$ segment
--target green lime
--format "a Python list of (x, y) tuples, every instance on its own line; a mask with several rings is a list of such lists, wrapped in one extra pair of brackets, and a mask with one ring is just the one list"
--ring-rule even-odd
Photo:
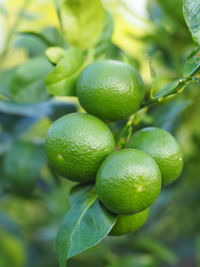
[(131, 65), (117, 61), (111, 60), (102, 60), (94, 63), (85, 68), (81, 74), (77, 84), (77, 95), (82, 106), (87, 112), (92, 114), (104, 120), (109, 121), (118, 121), (122, 119), (126, 118), (138, 110), (143, 100), (144, 96), (144, 89), (143, 82), (139, 74)]
[(116, 222), (109, 235), (121, 235), (126, 234), (130, 232), (138, 230), (146, 221), (148, 217), (149, 213), (149, 209), (147, 209), (145, 210), (140, 212), (132, 215), (119, 215)]
[(16, 193), (25, 196), (29, 196), (35, 188), (38, 179), (42, 168), (46, 165), (46, 157), (44, 153), (43, 147), (29, 143), (15, 143), (11, 148), (6, 154), (3, 160), (3, 170), (4, 178), (7, 182), (11, 190)]
[(91, 115), (83, 113), (73, 113), (64, 116), (54, 122), (47, 133), (46, 142), (46, 150), (50, 165), (53, 167), (58, 174), (71, 180), (84, 183), (94, 180), (98, 168), (102, 161), (114, 150), (115, 146), (114, 138), (109, 128), (99, 119)]
[(141, 211), (149, 207), (159, 195), (161, 187), (161, 176), (159, 168), (153, 158), (146, 153), (145, 152), (133, 149), (125, 149), (113, 153), (106, 158), (98, 170), (96, 178), (96, 188), (97, 194), (102, 203), (110, 210), (115, 213), (123, 215), (130, 215)]
[(133, 134), (130, 140), (128, 147), (142, 150), (151, 155), (157, 163), (160, 169), (162, 177), (162, 184), (167, 185), (171, 183), (176, 180), (182, 171), (183, 165), (183, 154), (180, 146), (172, 135), (168, 132), (162, 129), (154, 127), (149, 127), (141, 130)]

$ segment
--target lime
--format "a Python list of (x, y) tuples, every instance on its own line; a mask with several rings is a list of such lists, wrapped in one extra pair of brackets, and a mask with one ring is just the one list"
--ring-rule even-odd
[(43, 147), (29, 143), (18, 142), (14, 144), (11, 148), (6, 154), (3, 160), (3, 170), (4, 178), (11, 190), (11, 191), (21, 195), (22, 196), (27, 196), (31, 195), (32, 191), (35, 189), (37, 181), (40, 175), (41, 169), (45, 166), (46, 162), (46, 158), (44, 152)]
[(143, 100), (144, 96), (144, 89), (142, 80), (139, 74), (131, 65), (117, 61), (111, 60), (102, 60), (94, 63), (85, 68), (81, 74), (77, 84), (77, 95), (82, 106), (87, 112), (92, 114), (104, 120), (109, 121), (118, 121), (122, 119), (126, 118), (136, 111), (137, 111), (141, 104)]
[(128, 215), (139, 212), (149, 207), (159, 195), (161, 187), (161, 176), (160, 171), (155, 161), (145, 152), (133, 149), (126, 149), (114, 152), (106, 158), (98, 170), (96, 180), (96, 188), (97, 194), (102, 203), (112, 212), (123, 215)]
[(149, 209), (147, 209), (145, 210), (140, 212), (132, 215), (119, 215), (116, 222), (109, 235), (121, 235), (126, 234), (130, 232), (138, 230), (146, 221), (148, 217), (149, 213)]
[(114, 149), (115, 145), (114, 138), (109, 128), (99, 119), (91, 115), (83, 113), (73, 113), (64, 116), (54, 122), (48, 131), (46, 139), (46, 150), (50, 165), (60, 175), (69, 179), (70, 180), (85, 183), (94, 180), (98, 168), (101, 163)]
[(162, 184), (167, 185), (171, 183), (176, 180), (182, 171), (183, 165), (183, 154), (180, 146), (172, 135), (168, 132), (162, 129), (154, 127), (149, 127), (141, 130), (133, 134), (130, 140), (128, 147), (142, 150), (151, 155), (157, 163), (160, 169), (162, 177)]

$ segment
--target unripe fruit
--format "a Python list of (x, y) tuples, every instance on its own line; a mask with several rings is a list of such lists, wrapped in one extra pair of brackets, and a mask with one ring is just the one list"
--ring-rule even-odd
[(146, 221), (148, 217), (149, 213), (149, 209), (147, 209), (145, 210), (140, 212), (132, 215), (119, 215), (116, 222), (109, 235), (121, 235), (138, 230)]
[(96, 188), (97, 194), (102, 203), (111, 211), (118, 214), (127, 215), (136, 213), (148, 208), (157, 198), (161, 189), (161, 176), (160, 171), (155, 161), (145, 152), (133, 149), (125, 149), (113, 153), (106, 158), (98, 170), (96, 178)]
[(81, 74), (77, 84), (77, 95), (82, 106), (87, 112), (92, 114), (106, 121), (118, 121), (126, 118), (138, 110), (143, 100), (144, 96), (144, 89), (143, 82), (139, 74), (131, 65), (117, 61), (111, 60), (102, 60), (94, 63), (85, 68)]
[(98, 168), (102, 161), (114, 150), (115, 146), (114, 138), (109, 128), (99, 119), (91, 115), (83, 113), (73, 113), (64, 116), (54, 122), (48, 131), (46, 139), (46, 151), (50, 164), (58, 174), (69, 179), (70, 180), (85, 183), (94, 180)]
[(131, 148), (139, 149), (147, 153), (152, 156), (157, 163), (160, 169), (162, 177), (162, 184), (167, 185), (171, 183), (177, 179), (180, 175), (182, 171), (183, 165), (183, 154), (180, 146), (172, 135), (168, 132), (162, 129), (154, 127), (149, 127), (141, 130), (133, 134), (130, 140), (128, 147)]

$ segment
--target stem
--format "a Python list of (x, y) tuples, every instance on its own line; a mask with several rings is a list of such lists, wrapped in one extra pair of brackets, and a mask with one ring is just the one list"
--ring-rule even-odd
[(24, 1), (23, 5), (14, 22), (7, 34), (7, 36), (5, 42), (4, 49), (1, 54), (0, 57), (0, 61), (1, 63), (9, 51), (10, 47), (10, 43), (12, 39), (13, 35), (20, 23), (23, 18), (22, 14), (24, 13), (28, 6), (31, 0), (24, 0)]
[(162, 103), (164, 101), (170, 96), (172, 96), (176, 94), (177, 93), (186, 86), (189, 82), (190, 81), (192, 80), (192, 77), (190, 77), (186, 78), (180, 79), (177, 85), (178, 86), (176, 86), (169, 92), (163, 93), (163, 95), (161, 96), (156, 96), (151, 99), (146, 101), (142, 104), (141, 108), (147, 107), (158, 103)]
[[(176, 86), (171, 90), (167, 92), (165, 92), (161, 95), (159, 96), (155, 96), (152, 98), (144, 102), (139, 110), (134, 114), (130, 116), (122, 131), (121, 137), (117, 143), (118, 148), (122, 148), (125, 147), (131, 136), (133, 127), (135, 122), (135, 119), (138, 113), (139, 112), (145, 108), (147, 109), (148, 107), (153, 105), (156, 104), (164, 102), (167, 98), (175, 96), (177, 93), (182, 92), (182, 91), (186, 85), (187, 85), (192, 81), (194, 80), (194, 75), (199, 73), (200, 67), (200, 66), (194, 70), (190, 77), (184, 78), (179, 80)], [(127, 132), (127, 135), (125, 136), (122, 135), (125, 133)]]

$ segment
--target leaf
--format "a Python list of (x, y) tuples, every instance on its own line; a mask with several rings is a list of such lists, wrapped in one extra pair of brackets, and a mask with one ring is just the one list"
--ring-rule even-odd
[(191, 77), (195, 74), (200, 70), (200, 49), (198, 49), (194, 55), (193, 53), (193, 56), (188, 58), (184, 65), (183, 71), (183, 75), (186, 77)]
[(30, 31), (20, 31), (19, 34), (21, 34), (23, 36), (32, 37), (36, 38), (44, 44), (48, 46), (60, 46), (66, 48), (67, 45), (63, 37), (59, 31), (56, 27), (52, 27), (48, 26), (42, 32)]
[(0, 95), (1, 95), (7, 98), (10, 98), (10, 94), (9, 90), (10, 90), (11, 81), (16, 71), (16, 67), (11, 68), (6, 70), (1, 71), (0, 74)]
[(69, 103), (65, 101), (51, 100), (39, 103), (24, 104), (20, 104), (7, 101), (4, 101), (0, 100), (0, 112), (7, 114), (17, 115), (21, 116), (32, 117), (38, 117), (49, 116), (55, 119), (67, 113), (74, 112), (76, 111), (73, 104)]
[(80, 49), (75, 47), (72, 47), (67, 50), (66, 51), (64, 56), (58, 63), (52, 72), (47, 76), (46, 80), (46, 84), (48, 92), (53, 95), (60, 96), (71, 96), (75, 95), (75, 84), (77, 77), (81, 70), (83, 66), (84, 61), (84, 57), (83, 53)]
[(52, 123), (48, 118), (44, 117), (44, 118), (38, 120), (33, 123), (29, 126), (27, 130), (23, 129), (22, 136), (21, 134), (20, 139), (27, 142), (31, 142), (37, 144), (44, 144), (44, 142), (46, 135), (47, 132)]
[(105, 52), (111, 44), (112, 35), (114, 30), (114, 21), (112, 15), (108, 12), (106, 12), (106, 19), (105, 21), (103, 30), (100, 38), (96, 46), (96, 54), (98, 55)]
[(62, 28), (67, 41), (72, 45), (74, 45), (84, 49), (87, 49), (95, 45), (99, 39), (103, 29), (105, 21), (105, 11), (102, 4), (100, 0), (75, 0), (77, 1), (71, 0), (64, 0), (60, 8), (60, 12)]
[(58, 230), (56, 244), (56, 248), (57, 254), (59, 259), (60, 267), (65, 267), (67, 259), (95, 245), (101, 241), (109, 233), (113, 226), (116, 220), (116, 215), (112, 214), (108, 211), (101, 205), (97, 199), (97, 195), (91, 185), (87, 186), (77, 186), (73, 188), (70, 200), (71, 204), (71, 207), (64, 217), (60, 225)]
[(159, 98), (165, 97), (166, 95), (171, 94), (178, 85), (180, 81), (178, 78), (177, 80), (175, 80), (169, 83), (158, 91), (154, 96), (154, 97)]
[(196, 0), (184, 0), (184, 4), (183, 9), (185, 20), (188, 26), (194, 40), (197, 44), (198, 45), (200, 45), (200, 1)]
[(151, 111), (151, 116), (153, 117), (154, 121), (154, 126), (163, 128), (168, 131), (172, 132), (176, 129), (177, 125), (180, 120), (181, 116), (186, 109), (191, 105), (191, 100), (189, 99), (180, 98), (176, 98), (171, 101), (161, 105)]
[(52, 47), (48, 48), (45, 52), (45, 53), (47, 57), (53, 64), (57, 64), (60, 60), (65, 54), (65, 50), (63, 48), (59, 47)]
[(153, 95), (153, 93), (155, 88), (157, 77), (156, 72), (153, 66), (152, 62), (152, 58), (147, 54), (147, 58), (149, 66), (149, 68), (151, 79), (151, 84), (150, 93), (150, 97), (154, 96)]
[(49, 96), (46, 90), (44, 83), (44, 77), (51, 71), (52, 67), (52, 66), (45, 57), (38, 57), (31, 59), (26, 62), (18, 67), (13, 78), (11, 82), (10, 92), (15, 101), (19, 103), (28, 103), (39, 102), (47, 99)]
[(44, 43), (45, 45), (49, 46), (53, 45), (52, 44), (43, 34), (39, 32), (29, 31), (23, 31), (19, 32), (20, 35), (29, 37), (31, 36), (36, 38)]
[(46, 49), (47, 49), (48, 45), (48, 44), (36, 36), (35, 35), (27, 34), (20, 34), (15, 42), (15, 47), (20, 48), (26, 49), (25, 50), (29, 57), (34, 57), (43, 56)]
[(50, 42), (52, 46), (59, 46), (65, 48), (67, 47), (67, 44), (65, 39), (63, 35), (57, 27), (49, 26), (47, 27), (43, 30), (41, 34)]

